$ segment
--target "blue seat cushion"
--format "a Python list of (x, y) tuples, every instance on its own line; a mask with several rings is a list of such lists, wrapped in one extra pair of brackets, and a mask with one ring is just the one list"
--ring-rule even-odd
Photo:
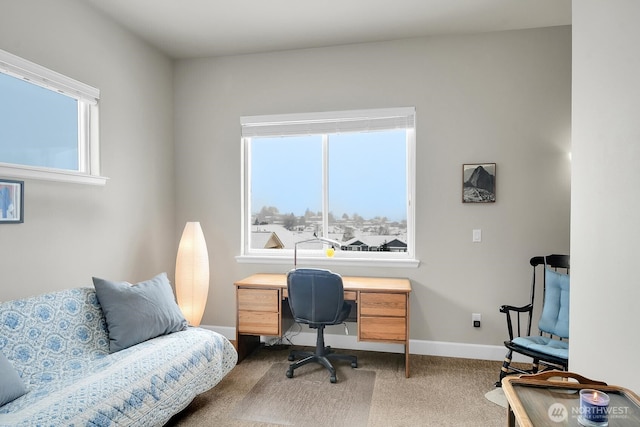
[(569, 341), (562, 341), (543, 336), (528, 336), (526, 337), (519, 337), (512, 340), (512, 343), (520, 347), (563, 359), (568, 360)]

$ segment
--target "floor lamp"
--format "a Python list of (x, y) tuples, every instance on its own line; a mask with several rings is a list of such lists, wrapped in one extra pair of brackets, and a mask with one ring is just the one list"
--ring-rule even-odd
[(176, 284), (177, 302), (185, 317), (191, 326), (199, 326), (206, 306), (209, 287), (209, 261), (207, 248), (203, 232), (199, 222), (187, 222), (183, 231), (178, 250), (176, 261)]

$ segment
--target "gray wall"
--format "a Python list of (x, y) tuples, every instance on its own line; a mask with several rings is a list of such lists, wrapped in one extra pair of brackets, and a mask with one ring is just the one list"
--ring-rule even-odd
[[(0, 227), (2, 284), (0, 298), (4, 300), (61, 288), (90, 285), (91, 275), (138, 281), (164, 270), (173, 276), (175, 251), (184, 221), (201, 220), (210, 249), (212, 286), (203, 325), (235, 327), (234, 281), (257, 271), (285, 272), (289, 265), (238, 264), (235, 259), (240, 250), (240, 167), (239, 116), (246, 115), (406, 106), (417, 108), (417, 255), (422, 262), (418, 269), (340, 268), (340, 273), (410, 277), (413, 284), (411, 337), (415, 340), (497, 345), (504, 339), (506, 325), (496, 309), (500, 304), (525, 302), (529, 283), (528, 259), (533, 255), (569, 251), (570, 164), (568, 160), (570, 129), (571, 30), (567, 27), (410, 40), (211, 59), (172, 61), (78, 1), (24, 0), (0, 5), (0, 48), (102, 89), (101, 130), (103, 173), (111, 178), (105, 187), (26, 181), (25, 224)], [(488, 205), (461, 204), (461, 164), (468, 162), (497, 162), (497, 203)], [(470, 327), (470, 312), (483, 313), (483, 328)], [(471, 229), (483, 229), (483, 243), (471, 243)]]
[(166, 270), (172, 274), (177, 244), (174, 200), (172, 63), (166, 57), (96, 13), (82, 2), (69, 0), (22, 0), (0, 2), (0, 48), (100, 89), (102, 173), (111, 178), (105, 187), (26, 180), (25, 185), (25, 223), (18, 225), (0, 225), (0, 301), (70, 287), (91, 286), (92, 275), (134, 281), (143, 280), (158, 272)]
[(571, 227), (572, 268), (570, 369), (586, 376), (640, 391), (640, 370), (637, 366), (640, 343), (637, 330), (640, 293), (637, 266), (638, 244), (640, 240), (638, 188), (640, 181), (640, 81), (640, 58), (638, 51), (640, 32), (637, 22), (640, 15), (640, 3), (632, 0), (614, 0), (604, 3), (597, 0), (582, 0), (573, 3), (573, 181)]
[[(343, 274), (410, 277), (414, 291), (411, 298), (411, 338), (417, 340), (500, 345), (506, 334), (506, 323), (497, 308), (503, 303), (523, 304), (527, 302), (530, 276), (529, 257), (536, 255), (569, 252), (570, 191), (571, 27), (552, 28), (461, 36), (439, 37), (262, 54), (177, 61), (175, 68), (176, 213), (178, 226), (189, 220), (200, 220), (210, 249), (212, 285), (203, 324), (235, 327), (234, 281), (255, 272), (286, 272), (291, 265), (238, 264), (234, 257), (240, 253), (241, 204), (239, 116), (250, 115), (409, 106), (417, 108), (417, 257), (422, 261), (418, 269), (366, 268), (333, 268)], [(470, 162), (497, 162), (497, 201), (494, 205), (461, 204), (461, 167)], [(471, 328), (471, 312), (483, 313), (483, 327)], [(473, 228), (483, 229), (483, 243), (471, 243)]]
[[(572, 200), (572, 370), (639, 391), (640, 379), (634, 365), (640, 344), (624, 325), (633, 325), (640, 291), (633, 266), (638, 232), (634, 192), (638, 177), (639, 64), (635, 48), (640, 34), (633, 20), (640, 12), (638, 4), (629, 0), (573, 2), (573, 192), (569, 187), (571, 166), (565, 156), (570, 149), (571, 29), (559, 28), (413, 40), (226, 58), (182, 61), (176, 64), (174, 81), (171, 61), (84, 5), (71, 0), (25, 0), (0, 2), (0, 48), (102, 89), (101, 134), (104, 174), (111, 178), (106, 187), (26, 181), (25, 224), (0, 226), (0, 301), (62, 288), (89, 285), (91, 275), (140, 281), (164, 269), (172, 274), (177, 239), (186, 220), (201, 220), (209, 243), (212, 268), (212, 286), (204, 324), (234, 327), (233, 281), (257, 271), (284, 271), (289, 267), (237, 264), (234, 258), (240, 251), (240, 157), (238, 117), (244, 115), (415, 105), (418, 112), (417, 253), (423, 264), (417, 269), (344, 269), (344, 273), (411, 277), (413, 284), (412, 339), (499, 344), (506, 332), (496, 307), (505, 302), (524, 302), (530, 273), (525, 261), (534, 254), (569, 251), (569, 196)], [(460, 164), (473, 161), (498, 163), (498, 202), (493, 205), (461, 205), (460, 200)], [(483, 327), (476, 331), (469, 327), (471, 311), (483, 312)], [(471, 229), (483, 229), (483, 243), (471, 244)]]

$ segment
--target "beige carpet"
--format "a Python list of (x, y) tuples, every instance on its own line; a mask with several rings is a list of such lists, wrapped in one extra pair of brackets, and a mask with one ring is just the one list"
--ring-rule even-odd
[[(289, 363), (274, 363), (241, 402), (237, 404), (231, 414), (232, 419), (270, 423), (275, 425), (322, 426), (358, 426), (367, 427), (376, 374), (373, 370), (352, 369), (349, 364), (335, 364), (339, 382), (330, 384), (328, 371), (322, 366), (315, 364), (306, 365), (297, 369), (292, 380), (285, 376)], [(332, 409), (327, 412), (327, 406)]]
[[(369, 427), (434, 426), (442, 427), (453, 426), (485, 427), (504, 426), (506, 422), (506, 410), (486, 399), (484, 395), (491, 390), (499, 374), (501, 362), (411, 355), (411, 378), (404, 377), (404, 355), (399, 354), (357, 351), (350, 351), (358, 356), (359, 367), (355, 371), (367, 371), (376, 373), (367, 420), (359, 418), (358, 423)], [(205, 426), (258, 427), (286, 425), (283, 420), (272, 422), (236, 418), (244, 401), (264, 377), (269, 378), (273, 365), (287, 362), (287, 350), (260, 349), (239, 364), (213, 389), (198, 396), (186, 409), (171, 420), (166, 426), (197, 427)], [(327, 377), (321, 386), (338, 386), (347, 383), (350, 366), (338, 363), (338, 384), (330, 384)], [(334, 400), (317, 397), (318, 411), (329, 412), (333, 410)], [(286, 386), (287, 382), (306, 381), (303, 375), (296, 372), (294, 378), (288, 379), (282, 370), (281, 386)], [(306, 427), (312, 425), (313, 419), (304, 419), (293, 424)], [(300, 408), (299, 401), (294, 399), (291, 408)], [(258, 400), (261, 394), (255, 393), (253, 397)], [(264, 395), (265, 401), (272, 399), (269, 395)], [(255, 400), (253, 404), (266, 406)]]

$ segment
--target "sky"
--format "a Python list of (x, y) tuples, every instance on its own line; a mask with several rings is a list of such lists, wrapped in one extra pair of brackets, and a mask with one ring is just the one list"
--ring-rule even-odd
[[(379, 216), (394, 221), (406, 220), (406, 141), (405, 130), (329, 135), (329, 210), (338, 218), (346, 213), (350, 217), (356, 213), (367, 220)], [(297, 216), (303, 215), (307, 209), (316, 212), (322, 211), (322, 136), (313, 136), (272, 138), (253, 138), (251, 149), (251, 162), (252, 210), (255, 214), (264, 206), (276, 206), (281, 213), (293, 213)]]
[[(76, 100), (67, 96), (0, 72), (0, 162), (12, 163), (74, 170), (78, 170), (78, 105)], [(14, 150), (15, 145), (19, 144), (20, 150)]]

